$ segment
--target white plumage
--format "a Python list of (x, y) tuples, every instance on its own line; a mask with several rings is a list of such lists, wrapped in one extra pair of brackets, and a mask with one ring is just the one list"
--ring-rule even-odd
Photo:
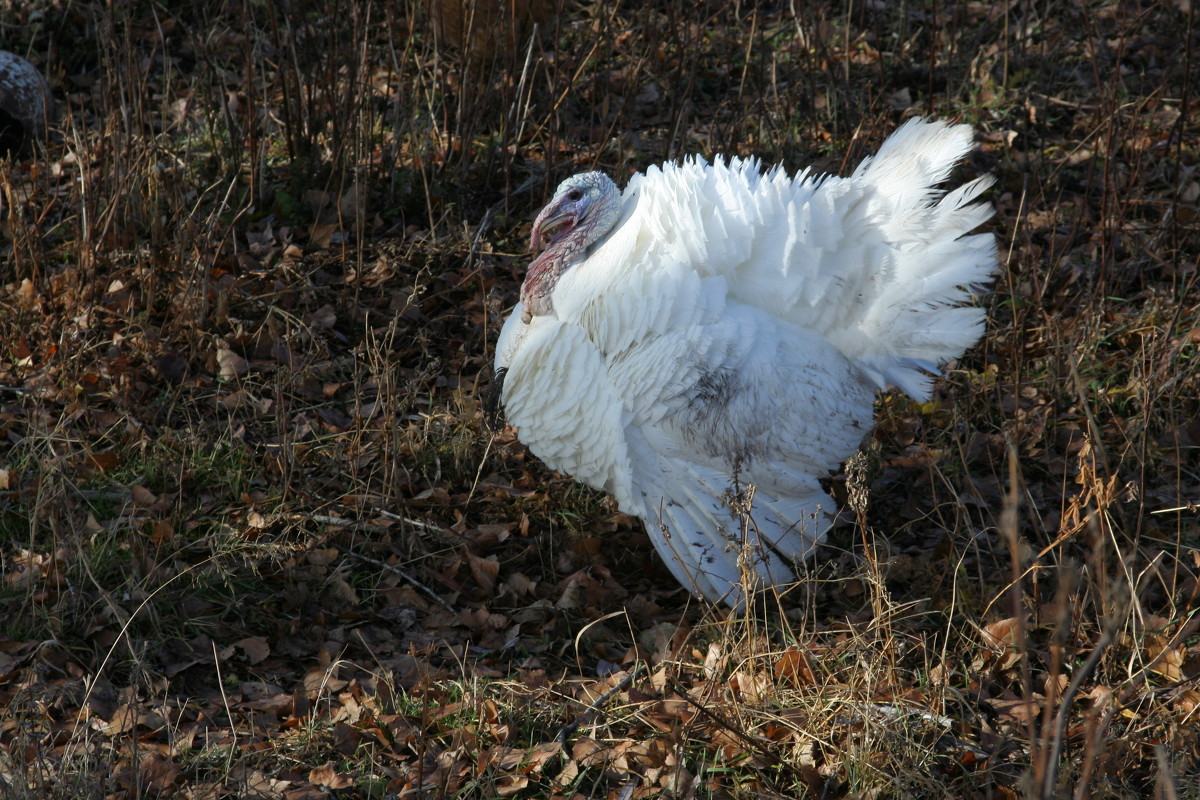
[(969, 127), (913, 119), (895, 133), (848, 178), (790, 176), (778, 166), (763, 173), (757, 160), (691, 158), (634, 176), (622, 194), (599, 172), (567, 179), (534, 225), (534, 247), (546, 239), (550, 245), (529, 270), (522, 299), (502, 330), (495, 360), (505, 415), (526, 445), (549, 466), (614, 495), (622, 511), (639, 516), (665, 562), (683, 585), (711, 600), (738, 605), (747, 589), (795, 582), (795, 568), (823, 538), (835, 506), (817, 482), (854, 453), (872, 426), (874, 391), (894, 385), (919, 400), (929, 396), (932, 369), (970, 347), (983, 333), (983, 310), (961, 306), (996, 270), (995, 241), (989, 234), (966, 235), (992, 215), (989, 206), (973, 202), (992, 182), (983, 176), (943, 196), (936, 188), (973, 144)]

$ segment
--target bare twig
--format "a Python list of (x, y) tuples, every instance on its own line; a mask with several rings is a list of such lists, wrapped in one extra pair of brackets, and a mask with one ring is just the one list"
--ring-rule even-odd
[(1056, 796), (1058, 777), (1058, 769), (1066, 724), (1074, 698), (1085, 681), (1094, 671), (1105, 651), (1113, 640), (1123, 620), (1112, 616), (1106, 626), (1100, 640), (1093, 649), (1085, 663), (1076, 671), (1070, 684), (1061, 697), (1051, 744), (1051, 751), (1041, 790), (1042, 800), (1051, 800)]
[(594, 718), (614, 695), (628, 688), (632, 682), (644, 672), (646, 668), (645, 663), (639, 663), (636, 667), (625, 675), (621, 680), (588, 706), (570, 723), (562, 727), (555, 736), (555, 741), (565, 747), (567, 739), (583, 724)]
[(429, 598), (448, 611), (454, 611), (454, 608), (431, 589), (427, 587), (406, 571), (382, 561), (353, 551), (339, 545), (338, 549), (345, 554), (360, 560), (390, 571), (400, 576), (412, 585), (426, 594)]

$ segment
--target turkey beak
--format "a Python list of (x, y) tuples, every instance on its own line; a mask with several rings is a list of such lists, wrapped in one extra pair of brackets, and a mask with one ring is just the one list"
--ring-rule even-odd
[(542, 245), (549, 246), (573, 229), (578, 221), (574, 212), (566, 210), (558, 206), (546, 206), (534, 221), (531, 234), (531, 250), (535, 252), (541, 249)]

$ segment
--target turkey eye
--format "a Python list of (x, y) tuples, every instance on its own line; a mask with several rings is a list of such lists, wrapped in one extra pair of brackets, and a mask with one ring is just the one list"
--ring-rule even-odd
[(573, 189), (568, 193), (567, 198), (572, 201), (579, 201), (583, 195), (581, 191), (577, 189)]

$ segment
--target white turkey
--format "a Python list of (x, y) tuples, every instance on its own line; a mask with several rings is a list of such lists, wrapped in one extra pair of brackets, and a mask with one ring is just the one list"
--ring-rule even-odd
[(895, 386), (916, 399), (927, 399), (938, 364), (959, 356), (982, 335), (984, 312), (964, 305), (997, 268), (994, 237), (969, 233), (991, 216), (991, 207), (975, 201), (993, 180), (982, 176), (943, 196), (937, 187), (973, 145), (968, 126), (913, 119), (899, 129), (848, 178), (789, 175), (779, 166), (763, 172), (757, 159), (692, 157), (633, 176), (622, 194), (606, 175), (593, 171), (566, 179), (532, 225), (532, 248), (546, 247), (530, 266), (518, 303), (499, 335), (495, 363), (500, 405), (521, 439), (548, 466), (613, 495), (622, 511), (640, 517), (663, 560), (683, 586), (711, 600), (738, 606), (749, 591), (796, 582), (797, 568), (823, 538), (836, 508), (819, 483), (856, 451), (873, 424), (874, 391)]

